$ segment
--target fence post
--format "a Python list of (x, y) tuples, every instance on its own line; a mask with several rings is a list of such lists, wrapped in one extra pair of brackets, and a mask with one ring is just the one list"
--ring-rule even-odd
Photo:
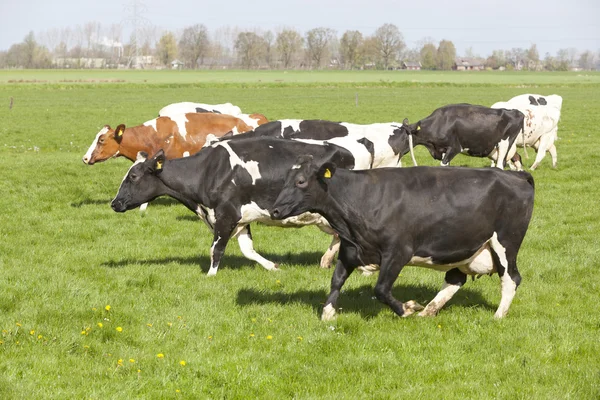
[(358, 94), (356, 91), (355, 96), (355, 107), (358, 107)]

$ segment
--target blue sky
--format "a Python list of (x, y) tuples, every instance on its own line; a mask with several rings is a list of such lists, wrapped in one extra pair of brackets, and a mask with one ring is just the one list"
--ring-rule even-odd
[[(211, 32), (225, 26), (276, 31), (283, 27), (292, 27), (303, 33), (312, 28), (323, 26), (336, 29), (339, 38), (345, 30), (358, 30), (367, 36), (384, 23), (395, 23), (403, 34), (408, 47), (415, 47), (423, 37), (430, 37), (438, 41), (442, 39), (453, 40), (460, 55), (471, 46), (476, 54), (487, 55), (494, 49), (526, 48), (536, 42), (541, 57), (547, 52), (555, 54), (558, 49), (573, 47), (582, 50), (600, 51), (600, 0), (521, 0), (463, 0), (457, 1), (443, 0), (411, 1), (373, 0), (367, 1), (291, 0), (287, 1), (258, 0), (250, 1), (230, 0), (224, 1), (144, 0), (145, 11), (142, 15), (153, 25), (166, 30), (181, 31), (184, 27), (199, 23), (206, 25)], [(123, 39), (127, 41), (131, 31), (125, 6), (134, 0), (77, 1), (73, 0), (26, 0), (22, 1), (0, 0), (0, 50), (6, 50), (13, 44), (21, 41), (30, 30), (37, 34), (53, 28), (65, 28), (96, 21), (107, 27), (115, 22), (123, 26)]]

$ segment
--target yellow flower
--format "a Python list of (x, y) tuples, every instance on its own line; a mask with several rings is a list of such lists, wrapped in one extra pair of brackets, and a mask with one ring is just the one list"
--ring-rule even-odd
[(146, 323), (147, 327), (151, 327), (154, 325), (151, 323), (147, 323), (147, 325)]
[(133, 359), (129, 359), (130, 364), (131, 363), (135, 363), (135, 360)]
[(30, 330), (29, 334), (32, 335), (36, 334), (35, 333), (35, 330)]
[(267, 336), (266, 337), (267, 340), (271, 340), (274, 338), (270, 335), (269, 335)]
[(117, 362), (118, 367), (119, 366), (123, 366), (123, 359), (119, 359)]
[(81, 335), (86, 335), (87, 334), (86, 330), (82, 330), (81, 333)]
[(252, 318), (251, 321), (252, 322), (256, 322), (256, 318)]
[(176, 317), (180, 320), (182, 319), (182, 316), (180, 316)]
[(176, 393), (180, 393), (181, 392), (180, 389), (176, 389)]
[(16, 324), (17, 327), (21, 327), (22, 326), (18, 321)]
[(437, 325), (438, 329), (441, 329), (443, 327), (441, 326), (443, 325), (439, 324)]
[(296, 338), (300, 341), (301, 341), (304, 339), (300, 336), (299, 336)]
[(98, 322), (97, 325), (99, 328), (103, 328), (103, 324), (100, 322)]
[(213, 336), (208, 336), (208, 339), (211, 340), (213, 339)]
[(43, 337), (40, 333), (37, 337), (38, 340), (43, 338)]
[(123, 328), (119, 326), (120, 327), (116, 327), (116, 331), (118, 332), (122, 332), (123, 330)]
[(252, 333), (248, 336), (253, 337), (255, 337), (255, 335), (256, 334)]
[(157, 356), (157, 358), (164, 358), (164, 354), (162, 353), (158, 353)]
[(172, 322), (168, 322), (167, 324), (170, 328), (172, 326)]
[(111, 310), (111, 306), (110, 305), (106, 305), (105, 308), (106, 311), (110, 311)]
[(186, 364), (187, 363), (183, 360), (182, 360), (178, 363), (182, 366), (185, 366)]
[(141, 369), (138, 369), (137, 372), (138, 374), (141, 373)]

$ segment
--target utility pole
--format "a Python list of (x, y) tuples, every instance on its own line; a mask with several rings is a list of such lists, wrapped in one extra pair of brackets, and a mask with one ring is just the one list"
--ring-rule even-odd
[(143, 64), (140, 60), (141, 53), (140, 52), (141, 43), (140, 36), (140, 31), (142, 27), (148, 25), (148, 20), (143, 15), (147, 12), (147, 8), (142, 0), (132, 0), (130, 3), (124, 6), (126, 17), (122, 22), (131, 23), (133, 30), (130, 46), (129, 58), (128, 65), (135, 69), (143, 68)]

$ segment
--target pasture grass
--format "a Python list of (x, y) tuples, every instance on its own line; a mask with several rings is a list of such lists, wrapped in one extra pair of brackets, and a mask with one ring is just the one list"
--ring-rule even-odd
[[(374, 276), (351, 275), (339, 299), (340, 314), (335, 322), (323, 323), (319, 318), (333, 271), (318, 268), (318, 262), (330, 239), (313, 227), (291, 230), (252, 225), (256, 249), (264, 256), (282, 264), (282, 272), (271, 273), (243, 257), (235, 241), (230, 242), (217, 277), (206, 277), (212, 235), (193, 215), (175, 201), (165, 198), (152, 203), (143, 218), (136, 210), (117, 215), (108, 206), (131, 163), (120, 158), (90, 167), (80, 161), (102, 124), (133, 126), (154, 117), (161, 107), (175, 101), (232, 102), (246, 111), (264, 113), (269, 118), (320, 118), (363, 123), (422, 118), (441, 105), (457, 102), (489, 104), (526, 92), (543, 90), (518, 87), (518, 79), (486, 85), (375, 87), (331, 83), (328, 87), (274, 84), (254, 87), (182, 84), (176, 87), (148, 84), (0, 84), (0, 150), (2, 227), (0, 234), (0, 398), (470, 398), (554, 398), (591, 399), (600, 397), (600, 312), (598, 308), (600, 249), (599, 119), (600, 85), (565, 84), (560, 73), (555, 84), (542, 92), (562, 94), (564, 103), (558, 143), (559, 168), (551, 170), (549, 155), (536, 172), (536, 202), (532, 222), (518, 259), (523, 279), (507, 318), (499, 322), (492, 318), (501, 296), (497, 275), (470, 281), (435, 318), (399, 318), (373, 298)], [(393, 289), (398, 299), (428, 302), (441, 286), (444, 274), (423, 269), (405, 268)], [(488, 161), (459, 156), (453, 164), (484, 167)], [(426, 152), (417, 148), (419, 164), (435, 165)], [(7, 106), (9, 96), (15, 100), (11, 111)], [(533, 163), (532, 150), (526, 165)]]

